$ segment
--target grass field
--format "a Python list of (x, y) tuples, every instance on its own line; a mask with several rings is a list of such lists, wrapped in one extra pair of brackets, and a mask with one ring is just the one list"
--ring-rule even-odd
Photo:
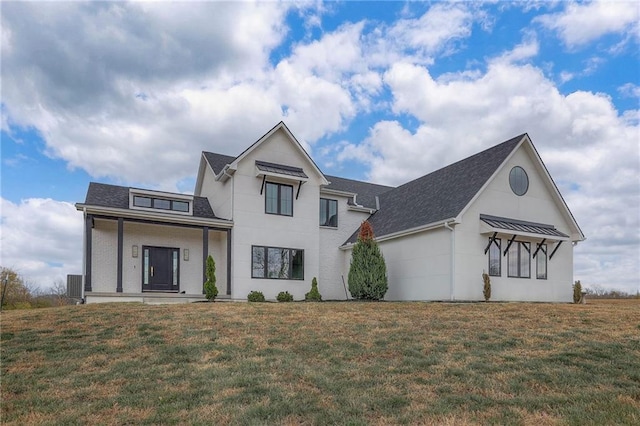
[(640, 300), (590, 302), (586, 305), (477, 303), (469, 304), (425, 303), (223, 303), (162, 306), (131, 304), (85, 305), (27, 311), (13, 311), (1, 313), (1, 356), (2, 424), (444, 424), (640, 424)]

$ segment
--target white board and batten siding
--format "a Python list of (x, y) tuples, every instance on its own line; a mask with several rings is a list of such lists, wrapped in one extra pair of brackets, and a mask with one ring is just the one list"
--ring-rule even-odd
[[(572, 228), (563, 207), (558, 201), (537, 159), (534, 160), (528, 146), (523, 144), (508, 160), (465, 212), (461, 222), (456, 227), (455, 233), (456, 239), (456, 300), (483, 300), (481, 273), (488, 270), (488, 255), (483, 253), (491, 234), (481, 234), (480, 214), (484, 214), (532, 222), (554, 225), (556, 229), (568, 235), (572, 235)], [(491, 276), (492, 289), (491, 300), (500, 301), (531, 301), (570, 302), (572, 298), (573, 270), (573, 247), (571, 241), (564, 241), (552, 259), (547, 261), (547, 279), (536, 279), (536, 260), (531, 257), (530, 278), (508, 278), (507, 256), (501, 255), (501, 276)], [(528, 191), (522, 196), (515, 195), (509, 184), (509, 173), (514, 166), (520, 166), (526, 171), (529, 181)], [(506, 248), (509, 236), (507, 230), (504, 235), (500, 235), (502, 253)], [(529, 239), (517, 236), (516, 241), (531, 241), (532, 254), (539, 239)], [(553, 245), (548, 244), (548, 255), (553, 249)]]
[[(274, 300), (279, 292), (288, 291), (297, 300), (301, 300), (311, 287), (312, 278), (318, 276), (320, 258), (318, 221), (320, 177), (311, 169), (309, 161), (301, 151), (295, 148), (284, 131), (278, 130), (261, 144), (257, 146), (238, 162), (238, 167), (233, 176), (234, 220), (233, 239), (233, 299), (245, 299), (251, 291), (261, 291), (267, 299)], [(299, 182), (294, 179), (281, 180), (277, 177), (268, 176), (267, 181), (293, 185), (293, 216), (285, 216), (265, 213), (265, 191), (261, 195), (262, 177), (256, 176), (255, 160), (302, 168), (309, 178), (302, 186), (296, 200)], [(252, 278), (252, 245), (304, 250), (304, 280), (292, 280)]]

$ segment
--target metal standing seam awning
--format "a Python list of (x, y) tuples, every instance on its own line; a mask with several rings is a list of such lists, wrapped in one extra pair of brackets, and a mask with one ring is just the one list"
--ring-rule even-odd
[(309, 178), (302, 168), (257, 160), (255, 161), (256, 171), (257, 169), (256, 176), (262, 176), (262, 182), (260, 194), (262, 195), (267, 175), (268, 176), (272, 176), (280, 178), (289, 179), (299, 182), (296, 197), (298, 199), (301, 187)]
[(545, 243), (557, 243), (549, 256), (549, 261), (563, 242), (570, 240), (569, 236), (557, 230), (553, 225), (537, 223), (514, 219), (481, 214), (480, 219), (483, 224), (483, 228), (482, 233), (492, 233), (489, 243), (485, 249), (485, 255), (498, 234), (506, 234), (512, 236), (508, 242), (504, 254), (505, 256), (509, 248), (517, 236), (542, 240), (535, 245), (537, 246), (533, 255), (533, 259), (542, 248)]

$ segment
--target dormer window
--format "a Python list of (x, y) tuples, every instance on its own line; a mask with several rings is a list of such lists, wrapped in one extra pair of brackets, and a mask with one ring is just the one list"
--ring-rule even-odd
[(161, 210), (185, 214), (190, 214), (192, 211), (192, 197), (180, 194), (175, 194), (176, 198), (171, 197), (172, 194), (164, 193), (157, 194), (157, 196), (149, 191), (144, 191), (144, 193), (136, 194), (132, 193), (130, 198), (131, 208), (136, 209), (145, 209)]

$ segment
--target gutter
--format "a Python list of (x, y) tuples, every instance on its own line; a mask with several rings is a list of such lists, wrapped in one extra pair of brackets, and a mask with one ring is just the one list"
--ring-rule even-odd
[(168, 224), (181, 224), (201, 226), (212, 226), (222, 228), (233, 228), (233, 222), (225, 219), (210, 219), (191, 216), (166, 214), (147, 211), (96, 206), (77, 203), (75, 206), (78, 211), (84, 211), (86, 215), (88, 210), (92, 214), (138, 219), (154, 220), (160, 222), (164, 222)]
[[(450, 218), (442, 221), (435, 222), (428, 224), (397, 232), (377, 237), (375, 239), (378, 243), (389, 240), (409, 235), (431, 230), (436, 229), (442, 227), (447, 227), (448, 229), (452, 229), (450, 225), (454, 225), (460, 223), (459, 221), (454, 218)], [(346, 243), (338, 248), (342, 250), (347, 250), (352, 248), (355, 243)]]

